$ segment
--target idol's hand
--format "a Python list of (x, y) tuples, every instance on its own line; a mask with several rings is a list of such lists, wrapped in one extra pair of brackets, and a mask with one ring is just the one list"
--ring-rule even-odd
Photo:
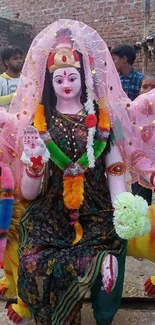
[(28, 126), (24, 131), (23, 145), (24, 149), (21, 159), (25, 165), (27, 165), (33, 169), (36, 172), (43, 168), (44, 164), (49, 161), (50, 156), (48, 150), (47, 150), (45, 145), (38, 132), (33, 126)]

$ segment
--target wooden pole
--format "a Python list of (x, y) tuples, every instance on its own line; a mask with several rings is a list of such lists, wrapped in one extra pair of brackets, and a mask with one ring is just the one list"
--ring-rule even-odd
[[(146, 40), (146, 39), (149, 34), (149, 27), (150, 11), (150, 0), (144, 0), (145, 2), (145, 10), (144, 14), (145, 12), (144, 21), (144, 40)], [(148, 59), (148, 48), (145, 44), (144, 47), (144, 55), (143, 62), (142, 71), (145, 75), (147, 73)]]

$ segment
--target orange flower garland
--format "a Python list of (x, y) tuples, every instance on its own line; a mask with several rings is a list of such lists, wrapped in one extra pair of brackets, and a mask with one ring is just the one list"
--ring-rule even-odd
[(110, 129), (110, 121), (108, 111), (109, 111), (108, 109), (108, 105), (106, 99), (103, 97), (102, 97), (99, 102), (99, 115), (98, 128), (102, 129), (100, 130), (105, 130), (109, 131)]
[(64, 176), (63, 179), (64, 188), (63, 195), (65, 205), (68, 209), (73, 210), (78, 210), (81, 206), (84, 200), (84, 175), (79, 175), (75, 176)]
[(109, 131), (110, 127), (109, 117), (105, 109), (103, 108), (99, 108), (99, 117), (98, 126), (101, 130), (105, 130)]
[(38, 104), (37, 108), (36, 109), (34, 121), (34, 128), (35, 126), (37, 130), (42, 133), (42, 132), (46, 132), (47, 130), (47, 124), (45, 119), (45, 115), (44, 106), (42, 104)]

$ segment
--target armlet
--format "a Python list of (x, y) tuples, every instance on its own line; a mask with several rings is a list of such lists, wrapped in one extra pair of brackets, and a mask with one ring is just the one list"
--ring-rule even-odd
[(125, 171), (126, 169), (125, 164), (121, 162), (118, 162), (114, 163), (107, 167), (106, 170), (107, 174), (109, 174), (115, 176), (115, 175), (118, 176), (122, 175)]

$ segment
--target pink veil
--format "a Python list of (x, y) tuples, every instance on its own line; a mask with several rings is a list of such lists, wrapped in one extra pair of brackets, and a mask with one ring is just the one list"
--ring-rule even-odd
[[(37, 104), (41, 101), (45, 75), (47, 61), (49, 53), (55, 50), (55, 46), (57, 34), (61, 29), (68, 28), (72, 35), (72, 47), (83, 54), (84, 67), (86, 83), (87, 88), (93, 92), (95, 98), (99, 100), (104, 97), (111, 98), (112, 103), (120, 98), (119, 97), (123, 98), (128, 101), (126, 96), (121, 87), (120, 81), (110, 54), (106, 44), (95, 30), (81, 22), (71, 20), (61, 19), (52, 24), (39, 33), (33, 41), (28, 53), (23, 69), (18, 88), (10, 107), (10, 113), (19, 113), (20, 110), (21, 129), (31, 121), (33, 120), (33, 115)], [(92, 63), (91, 65), (89, 57), (92, 57)]]
[[(131, 142), (134, 141), (132, 145), (129, 141), (124, 145), (123, 149), (125, 149), (125, 154), (129, 164), (130, 164), (130, 168), (132, 177), (132, 182), (138, 181), (138, 182), (146, 187), (153, 187), (144, 179), (145, 174), (149, 174), (155, 171), (155, 88), (149, 92), (141, 95), (135, 99), (131, 106), (127, 108), (130, 121), (130, 125), (132, 129), (132, 135)], [(138, 162), (138, 171), (135, 167), (136, 162)]]
[[(112, 126), (116, 140), (120, 148), (126, 164), (132, 173), (134, 182), (138, 179), (141, 183), (146, 182), (143, 178), (143, 174), (155, 171), (155, 168), (152, 164), (154, 157), (151, 150), (147, 148), (142, 139), (137, 126), (132, 124), (130, 120), (131, 116), (129, 112), (134, 110), (135, 105), (139, 105), (137, 100), (133, 105), (122, 89), (119, 77), (106, 44), (95, 30), (81, 22), (72, 20), (61, 19), (53, 23), (47, 27), (35, 37), (30, 48), (25, 62), (17, 91), (10, 105), (9, 113), (14, 114), (18, 119), (18, 130), (16, 136), (16, 147), (18, 154), (15, 159), (19, 161), (22, 134), (23, 128), (33, 122), (34, 114), (37, 105), (41, 102), (45, 76), (46, 66), (49, 53), (55, 49), (57, 36), (63, 29), (67, 29), (71, 35), (72, 47), (82, 53), (84, 66), (86, 86), (98, 103), (102, 105), (106, 102), (108, 108)], [(138, 169), (133, 158), (137, 151), (139, 154), (139, 160), (142, 159), (143, 165)], [(146, 105), (143, 97), (140, 101), (140, 105)], [(23, 173), (20, 167), (20, 172), (15, 171), (20, 175)], [(149, 154), (150, 159), (146, 158), (147, 154)], [(146, 185), (151, 187), (148, 182)]]

